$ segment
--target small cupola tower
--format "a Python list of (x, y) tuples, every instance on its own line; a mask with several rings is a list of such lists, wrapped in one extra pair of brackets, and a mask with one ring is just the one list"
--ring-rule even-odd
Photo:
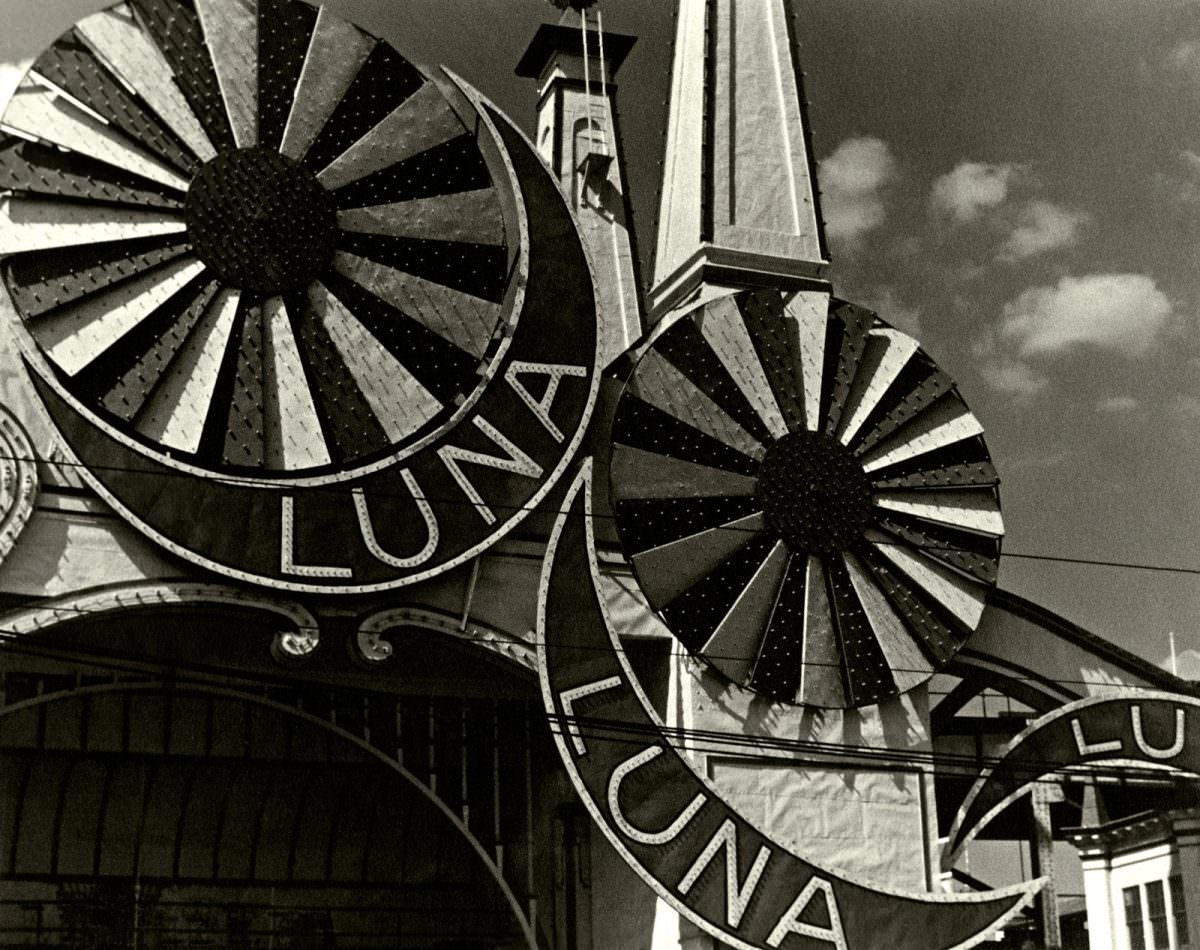
[[(606, 365), (628, 348), (643, 332), (641, 303), (630, 228), (630, 214), (614, 104), (614, 78), (636, 39), (595, 29), (583, 15), (565, 13), (561, 25), (542, 24), (516, 68), (516, 75), (536, 79), (538, 87), (537, 147), (571, 201), (595, 270), (601, 337), (601, 364)], [(572, 18), (577, 25), (566, 25)]]

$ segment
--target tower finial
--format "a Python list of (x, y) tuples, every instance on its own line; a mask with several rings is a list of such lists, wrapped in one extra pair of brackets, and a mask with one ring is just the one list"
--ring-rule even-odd
[(657, 315), (693, 297), (706, 285), (728, 286), (827, 287), (828, 256), (817, 202), (799, 70), (788, 20), (787, 0), (680, 0), (651, 307)]

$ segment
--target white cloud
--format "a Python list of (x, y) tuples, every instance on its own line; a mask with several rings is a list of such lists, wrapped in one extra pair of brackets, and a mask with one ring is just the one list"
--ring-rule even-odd
[(828, 235), (851, 242), (883, 223), (885, 216), (881, 190), (897, 176), (896, 162), (885, 142), (875, 137), (857, 137), (844, 140), (832, 154), (821, 163), (822, 206)]
[(1181, 204), (1192, 205), (1200, 204), (1200, 155), (1189, 149), (1181, 149), (1177, 156), (1177, 170), (1155, 172), (1153, 182), (1167, 201), (1175, 205)]
[(19, 85), (25, 73), (32, 64), (32, 60), (27, 59), (19, 62), (0, 62), (0, 112), (6, 106)]
[(887, 323), (919, 340), (923, 334), (921, 315), (917, 308), (904, 304), (892, 286), (882, 286), (873, 291), (869, 291), (862, 295), (863, 302)]
[(1183, 39), (1176, 43), (1168, 52), (1166, 56), (1166, 62), (1168, 66), (1174, 69), (1191, 73), (1200, 70), (1200, 40), (1190, 39)]
[(1028, 399), (1043, 390), (1050, 383), (1048, 378), (1020, 360), (1002, 356), (983, 363), (980, 369), (980, 375), (991, 388), (1006, 395), (1021, 399)]
[(931, 195), (931, 204), (936, 211), (948, 214), (961, 224), (974, 220), (985, 210), (996, 207), (1005, 201), (1009, 187), (1019, 167), (1012, 164), (993, 164), (974, 162), (963, 162), (948, 173), (935, 180)]
[(1095, 406), (1096, 410), (1105, 413), (1125, 413), (1137, 409), (1140, 405), (1140, 400), (1127, 395), (1119, 395), (1098, 400)]
[(1172, 304), (1150, 277), (1136, 274), (1093, 274), (1080, 277), (1065, 276), (1055, 285), (1029, 288), (1004, 306), (1000, 337), (1021, 356), (1059, 353), (1085, 344), (1137, 355), (1143, 353), (1152, 345), (1172, 314)]
[(1011, 262), (1025, 259), (1052, 250), (1072, 245), (1076, 241), (1078, 229), (1086, 222), (1087, 216), (1081, 212), (1066, 209), (1047, 201), (1037, 200), (1031, 202), (1022, 210), (1016, 226), (1000, 250), (1000, 259)]
[(1158, 665), (1168, 672), (1172, 671), (1173, 665), (1177, 666), (1179, 677), (1190, 680), (1200, 680), (1200, 651), (1193, 649), (1184, 649), (1177, 652), (1175, 665), (1169, 655), (1163, 658)]

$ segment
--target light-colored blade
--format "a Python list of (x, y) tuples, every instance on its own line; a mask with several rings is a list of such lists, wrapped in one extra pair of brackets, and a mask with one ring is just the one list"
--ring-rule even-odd
[(984, 430), (972, 413), (958, 400), (942, 399), (910, 423), (859, 458), (866, 472), (871, 472), (981, 434)]
[(466, 129), (433, 83), (427, 82), (319, 173), (318, 178), (326, 188), (332, 190), (359, 179), (463, 134)]
[(138, 419), (137, 427), (144, 435), (161, 443), (184, 452), (193, 453), (198, 450), (222, 362), (240, 301), (240, 290), (224, 289), (219, 292), (202, 321), (193, 332), (148, 404), (143, 417)]
[(387, 436), (394, 442), (401, 441), (425, 423), (442, 409), (442, 403), (422, 385), (390, 351), (353, 316), (338, 299), (315, 281), (310, 287), (308, 297), (314, 312), (318, 314), (333, 343)]
[(253, 147), (258, 141), (258, 0), (196, 0), (196, 5), (205, 39), (216, 74), (235, 142), (239, 148)]
[(854, 590), (894, 677), (897, 686), (902, 693), (928, 679), (934, 672), (933, 667), (885, 596), (875, 583), (867, 569), (853, 553), (844, 552), (842, 556)]
[(302, 159), (339, 103), (376, 44), (374, 39), (329, 11), (328, 7), (320, 7), (280, 148), (281, 153), (296, 160)]
[(137, 91), (160, 118), (192, 151), (201, 161), (207, 162), (216, 156), (216, 150), (204, 129), (174, 80), (172, 69), (153, 41), (142, 31), (128, 6), (124, 4), (86, 17), (75, 26), (87, 45), (129, 86)]
[(724, 366), (756, 413), (773, 436), (779, 438), (787, 434), (787, 426), (755, 350), (749, 333), (733, 298), (729, 296), (713, 301), (706, 309), (700, 328), (707, 343)]
[(32, 325), (32, 331), (39, 344), (68, 376), (77, 373), (106, 349), (145, 319), (168, 299), (204, 270), (204, 265), (195, 259), (185, 257), (102, 293), (94, 294), (35, 321)]
[(820, 427), (820, 404), (824, 367), (825, 345), (829, 303), (829, 293), (817, 291), (799, 291), (785, 304), (785, 314), (797, 322), (801, 357), (801, 373), (803, 382), (805, 422), (808, 430), (815, 431)]
[(650, 602), (656, 606), (663, 606), (717, 568), (731, 555), (750, 541), (754, 535), (766, 526), (762, 513), (756, 513), (640, 553), (632, 558), (642, 588)]
[(264, 330), (264, 362), (267, 377), (265, 415), (265, 457), (268, 468), (278, 470), (296, 470), (327, 465), (331, 463), (318, 414), (308, 387), (300, 355), (282, 297), (273, 297), (263, 304)]
[(761, 459), (765, 454), (764, 446), (740, 426), (657, 351), (650, 349), (640, 360), (632, 388), (636, 396), (696, 429), (752, 458)]
[(986, 593), (986, 586), (968, 580), (951, 569), (924, 555), (910, 550), (876, 531), (868, 531), (864, 535), (874, 548), (898, 568), (914, 584), (923, 590), (972, 630), (978, 625), (984, 608)]
[(891, 329), (880, 328), (868, 332), (868, 348), (852, 386), (839, 424), (837, 438), (844, 445), (848, 446), (901, 371), (918, 349), (918, 342), (907, 335)]
[(612, 460), (612, 478), (621, 499), (749, 496), (756, 492), (758, 479), (619, 444), (614, 446)]
[(806, 567), (805, 604), (801, 682), (797, 698), (803, 703), (828, 707), (845, 707), (845, 692), (841, 669), (842, 659), (833, 622), (832, 611), (826, 586), (824, 564), (821, 558), (815, 555), (809, 555)]
[(20, 86), (0, 121), (2, 125), (30, 137), (71, 150), (183, 192), (188, 188), (187, 180), (146, 152), (136, 147), (123, 135), (51, 91), (29, 81)]
[(701, 650), (734, 682), (740, 684), (745, 682), (757, 657), (789, 560), (788, 550), (784, 542), (778, 541)]
[(885, 509), (903, 513), (937, 523), (998, 537), (1004, 534), (1003, 522), (996, 496), (989, 490), (969, 491), (947, 490), (927, 491), (892, 491), (875, 493), (874, 498), (875, 505)]
[(497, 197), (490, 188), (472, 191), (341, 211), (338, 215), (338, 223), (343, 230), (411, 238), (464, 242), (491, 245), (503, 245), (505, 236), (503, 222)]
[(158, 235), (185, 232), (185, 221), (164, 211), (146, 212), (101, 206), (18, 199), (0, 199), (0, 256), (26, 251), (43, 250)]
[(502, 309), (499, 305), (345, 252), (336, 252), (333, 263), (336, 270), (463, 350), (478, 358), (483, 357), (501, 319)]

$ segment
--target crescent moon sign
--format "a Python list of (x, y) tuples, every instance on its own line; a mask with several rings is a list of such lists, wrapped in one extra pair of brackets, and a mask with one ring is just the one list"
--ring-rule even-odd
[(288, 590), (330, 593), (382, 591), (417, 582), (464, 562), (499, 538), (535, 508), (564, 472), (583, 436), (598, 390), (595, 294), (586, 254), (563, 197), (531, 145), (500, 112), (463, 81), (452, 77), (477, 114), (479, 141), (490, 138), (516, 198), (527, 247), (527, 271), (516, 265), (514, 281), (524, 300), (499, 357), (486, 368), (482, 392), (456, 422), (387, 463), (371, 465), (356, 473), (293, 479), (198, 474), (191, 466), (166, 464), (77, 402), (60, 374), (35, 353), (28, 362), (35, 385), (49, 413), (95, 490), (148, 537), (189, 561), (234, 578)]
[(1013, 739), (999, 761), (980, 776), (960, 807), (943, 853), (943, 867), (951, 867), (964, 847), (989, 821), (1047, 774), (1100, 761), (1171, 769), (1200, 775), (1200, 743), (1187, 741), (1189, 736), (1200, 735), (1200, 700), (1163, 691), (1140, 691), (1116, 697), (1089, 697), (1061, 707), (1034, 721)]
[(844, 950), (889, 946), (905, 950), (946, 950), (973, 946), (1031, 901), (1042, 885), (1041, 879), (980, 895), (911, 894), (868, 887), (788, 851), (741, 817), (671, 744), (627, 663), (601, 606), (591, 524), (591, 463), (585, 463), (571, 488), (553, 532), (543, 569), (539, 598), (538, 637), (542, 692), (561, 757), (587, 808), (617, 851), (662, 898), (706, 931), (734, 947), (770, 950), (829, 945)]

